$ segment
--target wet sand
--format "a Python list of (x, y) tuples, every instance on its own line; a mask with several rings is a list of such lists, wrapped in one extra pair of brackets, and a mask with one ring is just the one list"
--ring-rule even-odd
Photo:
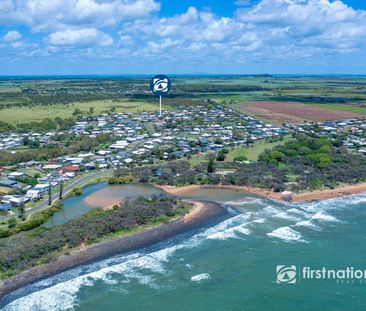
[(114, 238), (107, 241), (83, 247), (73, 251), (68, 255), (61, 256), (47, 264), (29, 269), (13, 277), (0, 282), (0, 298), (18, 289), (67, 270), (97, 261), (111, 257), (115, 255), (143, 248), (165, 240), (176, 235), (205, 225), (225, 215), (227, 211), (218, 204), (211, 202), (191, 202), (196, 205), (189, 213), (178, 219), (167, 222), (151, 228), (145, 229), (137, 233)]
[[(282, 202), (286, 201), (285, 200), (282, 193), (279, 193), (264, 189), (253, 187), (242, 186), (228, 185), (189, 185), (181, 187), (175, 187), (164, 185), (165, 186), (156, 185), (161, 189), (170, 194), (177, 195), (181, 195), (187, 193), (191, 191), (202, 189), (227, 189), (244, 192), (257, 195), (263, 197)], [(358, 194), (366, 192), (366, 183), (359, 183), (361, 184), (350, 185), (334, 188), (336, 189), (328, 189), (292, 194), (292, 202), (298, 203), (305, 202), (323, 200), (340, 197)]]

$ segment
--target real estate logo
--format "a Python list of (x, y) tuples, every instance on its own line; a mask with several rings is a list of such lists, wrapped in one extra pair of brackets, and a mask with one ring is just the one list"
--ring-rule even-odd
[(295, 265), (277, 265), (276, 270), (277, 277), (276, 282), (282, 284), (296, 284), (297, 278), (296, 280), (297, 273), (297, 269)]
[(171, 88), (171, 82), (169, 78), (167, 76), (163, 75), (157, 75), (151, 80), (150, 84), (150, 88), (153, 93), (159, 96), (163, 96), (168, 94)]

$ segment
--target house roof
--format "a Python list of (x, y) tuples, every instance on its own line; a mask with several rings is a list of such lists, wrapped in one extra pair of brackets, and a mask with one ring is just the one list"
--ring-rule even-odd
[(81, 168), (77, 165), (68, 165), (70, 166), (66, 166), (62, 168), (63, 171), (74, 172), (81, 170), (79, 169)]

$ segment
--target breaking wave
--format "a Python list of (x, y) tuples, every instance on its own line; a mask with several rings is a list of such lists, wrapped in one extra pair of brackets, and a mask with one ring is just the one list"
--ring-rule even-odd
[(270, 236), (269, 237), (277, 238), (288, 242), (293, 241), (306, 242), (308, 241), (303, 240), (301, 234), (293, 229), (287, 226), (286, 227), (282, 227), (274, 230), (266, 235)]
[[(156, 251), (145, 252), (141, 251), (132, 254), (117, 256), (86, 267), (79, 268), (65, 273), (69, 276), (59, 281), (56, 277), (38, 283), (34, 287), (37, 291), (16, 299), (3, 308), (4, 311), (30, 311), (69, 310), (78, 305), (77, 294), (82, 288), (94, 286), (96, 282), (102, 282), (118, 289), (121, 293), (128, 294), (128, 290), (124, 286), (129, 283), (136, 282), (142, 286), (148, 286), (154, 289), (159, 288), (159, 284), (156, 280), (156, 275), (170, 275), (171, 271), (167, 268), (167, 264), (173, 255), (183, 249), (198, 247), (202, 242), (211, 241), (206, 243), (222, 243), (229, 239), (246, 240), (258, 235), (269, 240), (297, 243), (309, 243), (310, 239), (307, 235), (307, 229), (321, 231), (323, 227), (333, 223), (344, 223), (338, 219), (334, 211), (350, 205), (360, 204), (366, 202), (366, 195), (359, 195), (350, 197), (317, 202), (298, 204), (271, 204), (262, 200), (257, 201), (264, 206), (259, 209), (231, 213), (229, 218), (210, 228), (205, 229), (192, 236), (172, 245)], [(191, 281), (197, 282), (211, 278), (210, 273), (201, 273), (191, 277)], [(254, 201), (242, 200), (237, 202), (231, 201), (225, 204), (230, 206), (252, 204)], [(190, 265), (186, 262), (185, 267), (190, 270)]]

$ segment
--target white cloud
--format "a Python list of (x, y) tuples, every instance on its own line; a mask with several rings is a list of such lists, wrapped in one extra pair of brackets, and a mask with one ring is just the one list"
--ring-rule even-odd
[(90, 46), (94, 45), (105, 46), (109, 46), (113, 44), (113, 39), (109, 35), (98, 30), (94, 28), (84, 28), (82, 29), (68, 29), (64, 31), (58, 31), (50, 34), (47, 40), (50, 45), (57, 46)]
[[(337, 0), (237, 0), (238, 9), (231, 17), (225, 17), (191, 7), (184, 13), (168, 17), (160, 17), (155, 13), (161, 8), (158, 0), (0, 0), (0, 25), (8, 23), (26, 25), (33, 31), (46, 32), (46, 38), (41, 46), (34, 48), (40, 56), (39, 49), (50, 55), (61, 55), (65, 53), (75, 59), (85, 56), (119, 61), (124, 60), (124, 64), (167, 64), (174, 68), (177, 64), (188, 65), (192, 68), (216, 66), (239, 68), (244, 62), (251, 64), (282, 61), (286, 63), (300, 59), (317, 61), (320, 57), (366, 50), (366, 11), (354, 9)], [(118, 32), (117, 44), (114, 43), (110, 32), (112, 28)], [(248, 6), (249, 2), (257, 5)]]
[(14, 31), (9, 31), (4, 37), (4, 41), (7, 42), (12, 42), (18, 40), (22, 38), (22, 35), (17, 31), (12, 30)]
[(252, 5), (254, 1), (252, 0), (236, 0), (235, 3), (235, 5), (240, 6), (248, 6)]
[(263, 0), (258, 5), (251, 9), (239, 9), (237, 13), (237, 19), (252, 26), (259, 31), (266, 33), (268, 43), (275, 45), (294, 44), (304, 47), (323, 47), (341, 51), (345, 48), (352, 49), (357, 48), (362, 45), (366, 34), (366, 12), (361, 10), (357, 11), (346, 5), (342, 1), (316, 0)]
[(28, 26), (34, 31), (47, 32), (69, 28), (74, 26), (99, 27), (107, 27), (116, 25), (123, 21), (139, 19), (148, 17), (151, 13), (160, 9), (160, 4), (152, 0), (3, 0), (7, 2), (0, 6), (0, 24), (20, 24)]
[[(306, 58), (315, 56), (354, 51), (366, 46), (366, 11), (356, 10), (346, 5), (342, 1), (316, 0), (263, 0), (252, 8), (239, 8), (233, 17), (221, 17), (209, 12), (202, 12), (193, 7), (189, 8), (185, 13), (168, 18), (152, 18), (125, 23), (119, 33), (121, 37), (127, 36), (132, 37), (135, 45), (130, 45), (135, 54), (148, 56), (152, 54), (160, 54), (163, 58), (165, 53), (175, 54), (178, 59), (188, 58), (187, 52), (194, 51), (194, 55), (188, 56), (207, 60), (208, 56), (223, 58), (228, 62), (236, 61), (242, 57), (250, 57), (254, 59), (269, 58), (302, 57)], [(236, 4), (245, 4), (245, 1)]]
[(20, 41), (15, 41), (17, 42), (12, 42), (11, 45), (13, 48), (23, 48), (25, 45), (25, 43)]

